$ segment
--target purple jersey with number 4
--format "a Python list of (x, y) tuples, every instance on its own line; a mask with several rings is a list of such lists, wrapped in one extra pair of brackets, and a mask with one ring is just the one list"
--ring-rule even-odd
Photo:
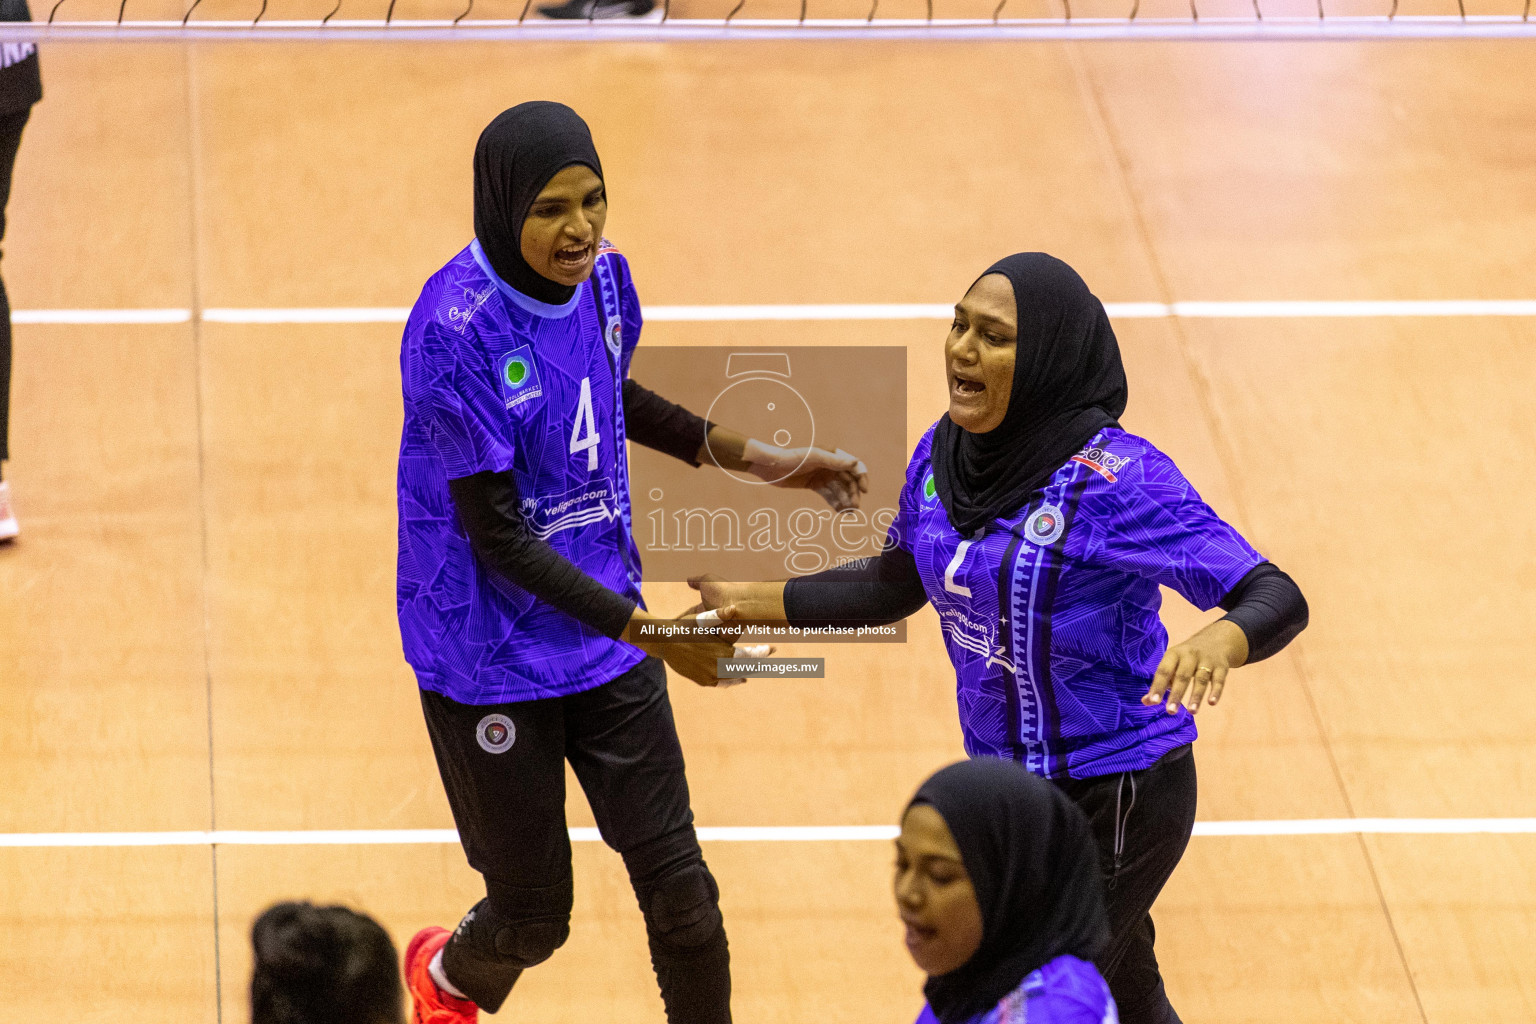
[(602, 635), (487, 569), (475, 556), (451, 501), (447, 481), (484, 472), (514, 471), (521, 501), (519, 511), (531, 531), (608, 588), (639, 601), (640, 566), (631, 531), (621, 387), (641, 328), (640, 306), (624, 258), (605, 242), (599, 248), (596, 271), (565, 305), (551, 306), (524, 295), (499, 279), (475, 241), (427, 282), (408, 319), (401, 350), (404, 417), (398, 476), (399, 544), (397, 602), (404, 652), (422, 687), (468, 705), (512, 702), (571, 694), (598, 686), (622, 674), (644, 657), (637, 648)]
[(959, 711), (966, 749), (971, 755), (1009, 757), (1045, 777), (1086, 778), (1148, 767), (1163, 754), (1196, 738), (1194, 718), (1183, 708), (1173, 715), (1140, 703), (1169, 640), (1160, 619), (1161, 583), (1204, 610), (1214, 607), (1246, 573), (1265, 560), (1206, 504), (1169, 458), (1144, 439), (1117, 428), (1106, 429), (1061, 467), (1015, 516), (992, 523), (976, 537), (963, 540), (950, 524), (934, 485), (930, 455), (932, 427), (912, 456), (890, 539), (914, 555), (928, 597), (940, 617), (944, 640), (957, 675)]
[[(969, 1020), (965, 1024), (1118, 1024), (1117, 1010), (1107, 986), (1094, 965), (1069, 954), (1054, 959), (1025, 977), (1022, 983), (995, 1007)], [(915, 1024), (939, 1024), (938, 1017), (926, 1005)]]

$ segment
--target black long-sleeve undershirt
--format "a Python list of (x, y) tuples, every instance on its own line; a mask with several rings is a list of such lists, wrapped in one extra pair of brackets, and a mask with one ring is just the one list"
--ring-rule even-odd
[[(928, 601), (912, 555), (899, 547), (890, 547), (877, 557), (868, 558), (816, 574), (787, 581), (783, 596), (787, 622), (800, 627), (835, 625), (884, 625), (912, 615)], [(1246, 664), (1266, 659), (1282, 649), (1307, 626), (1309, 613), (1304, 596), (1291, 578), (1272, 563), (1264, 562), (1252, 569), (1220, 602), (1226, 618), (1242, 630), (1250, 648)]]
[[(637, 607), (635, 601), (606, 587), (537, 536), (529, 528), (519, 511), (520, 494), (512, 471), (481, 473), (449, 481), (450, 495), (470, 543), (481, 561), (515, 585), (604, 635), (619, 638)], [(630, 439), (698, 467), (697, 455), (710, 427), (709, 422), (626, 378), (623, 390), (626, 432)]]
[(625, 379), (623, 386), (623, 397), (626, 434), (630, 440), (696, 466), (701, 465), (696, 456), (706, 439), (712, 423), (649, 390), (631, 379)]
[(1271, 563), (1265, 561), (1248, 572), (1220, 602), (1220, 607), (1228, 613), (1222, 619), (1235, 623), (1243, 632), (1249, 644), (1248, 664), (1263, 660), (1279, 652), (1306, 627), (1309, 621), (1309, 609), (1304, 596), (1290, 576)]
[(448, 481), (450, 494), (472, 548), (484, 564), (520, 588), (610, 638), (619, 638), (633, 614), (637, 602), (603, 585), (532, 532), (518, 510), (519, 494), (512, 471), (481, 473)]

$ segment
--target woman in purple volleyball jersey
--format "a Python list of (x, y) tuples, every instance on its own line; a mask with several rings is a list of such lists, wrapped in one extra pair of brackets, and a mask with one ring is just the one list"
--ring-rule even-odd
[(603, 236), (609, 200), (601, 163), (585, 121), (563, 104), (531, 101), (502, 112), (481, 134), (474, 156), (474, 240), (427, 281), (408, 319), (401, 346), (404, 417), (399, 462), (398, 610), (404, 654), (416, 673), (428, 732), (467, 860), (485, 879), (486, 894), (453, 931), (425, 928), (406, 945), (406, 972), (416, 1020), (424, 1024), (474, 1024), (480, 1009), (497, 1013), (523, 972), (550, 958), (568, 938), (574, 879), (564, 810), (567, 762), (586, 793), (603, 840), (622, 855), (640, 907), (669, 1024), (730, 1024), (729, 947), (714, 881), (700, 850), (662, 662), (701, 685), (716, 686), (716, 660), (733, 655), (729, 636), (664, 645), (634, 632), (652, 618), (641, 598), (641, 564), (631, 532), (626, 441), (631, 439), (699, 466), (706, 453), (723, 468), (746, 470), (778, 485), (815, 489), (835, 507), (853, 507), (867, 485), (856, 458), (812, 448), (787, 450), (750, 439), (674, 405), (628, 378), (643, 316), (628, 262)]
[[(890, 623), (933, 603), (956, 674), (960, 717), (967, 753), (1007, 758), (1052, 781), (1087, 813), (1098, 841), (1112, 939), (1097, 960), (1126, 1024), (1178, 1024), (1158, 969), (1150, 909), (1188, 844), (1195, 816), (1194, 714), (1203, 702), (1220, 700), (1229, 669), (1276, 654), (1307, 624), (1306, 602), (1292, 580), (1257, 552), (1206, 504), (1168, 456), (1118, 424), (1128, 393), (1117, 343), (1102, 305), (1070, 266), (1041, 252), (1002, 259), (982, 275), (961, 299), (944, 349), (950, 409), (920, 440), (909, 465), (897, 516), (881, 556), (785, 583), (729, 583), (707, 576), (694, 581), (706, 606), (731, 604), (743, 619), (784, 619), (795, 625)], [(1204, 609), (1222, 607), (1227, 614), (1173, 647), (1158, 617), (1161, 584)]]
[(1117, 1013), (1106, 984), (1091, 961), (1110, 941), (1094, 842), (1087, 818), (1063, 793), (1012, 761), (981, 758), (945, 767), (922, 785), (903, 815), (897, 846), (895, 896), (910, 955), (929, 976), (923, 991), (929, 1002), (916, 1024), (1113, 1024)]

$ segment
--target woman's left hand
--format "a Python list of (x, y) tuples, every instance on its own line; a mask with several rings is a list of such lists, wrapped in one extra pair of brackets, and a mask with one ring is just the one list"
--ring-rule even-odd
[(859, 508), (861, 494), (868, 492), (867, 468), (857, 457), (840, 450), (833, 452), (817, 447), (786, 449), (753, 439), (746, 442), (743, 455), (747, 471), (778, 487), (810, 489), (822, 496), (835, 511), (841, 511)]
[(1213, 705), (1218, 702), (1229, 670), (1244, 664), (1248, 654), (1247, 639), (1241, 628), (1231, 621), (1217, 620), (1182, 643), (1169, 648), (1156, 670), (1150, 688), (1141, 700), (1144, 705), (1155, 706), (1166, 697), (1168, 714), (1176, 714), (1181, 704), (1195, 714), (1204, 699)]

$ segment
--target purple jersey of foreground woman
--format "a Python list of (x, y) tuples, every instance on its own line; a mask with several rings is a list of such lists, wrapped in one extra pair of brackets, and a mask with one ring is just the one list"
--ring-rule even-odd
[(1211, 609), (1263, 558), (1205, 504), (1172, 461), (1146, 440), (1117, 428), (1106, 429), (1056, 472), (1019, 512), (966, 541), (951, 526), (933, 483), (930, 427), (912, 457), (889, 540), (913, 554), (957, 675), (959, 714), (968, 753), (1012, 758), (1041, 776), (1086, 778), (1148, 767), (1163, 754), (1196, 738), (1194, 719), (1184, 708), (1173, 715), (1140, 702), (1169, 642), (1159, 616), (1162, 583), (1203, 609)]
[(514, 471), (522, 516), (535, 534), (604, 585), (639, 602), (640, 564), (631, 534), (621, 386), (641, 329), (640, 307), (624, 257), (603, 243), (593, 277), (604, 282), (596, 293), (589, 279), (564, 306), (546, 305), (516, 291), (497, 277), (475, 241), (427, 282), (407, 321), (401, 352), (404, 418), (398, 473), (399, 547), (397, 603), (404, 652), (422, 687), (466, 704), (492, 704), (567, 695), (603, 684), (626, 671), (644, 657), (636, 647), (608, 638), (488, 570), (474, 554), (451, 500), (447, 481), (488, 471)]
[[(1002, 999), (996, 1007), (971, 1019), (967, 1024), (1118, 1024), (1118, 1013), (1107, 986), (1094, 965), (1070, 955), (1061, 955), (1026, 976), (1018, 988)], [(926, 1005), (915, 1024), (939, 1024), (938, 1017)]]

